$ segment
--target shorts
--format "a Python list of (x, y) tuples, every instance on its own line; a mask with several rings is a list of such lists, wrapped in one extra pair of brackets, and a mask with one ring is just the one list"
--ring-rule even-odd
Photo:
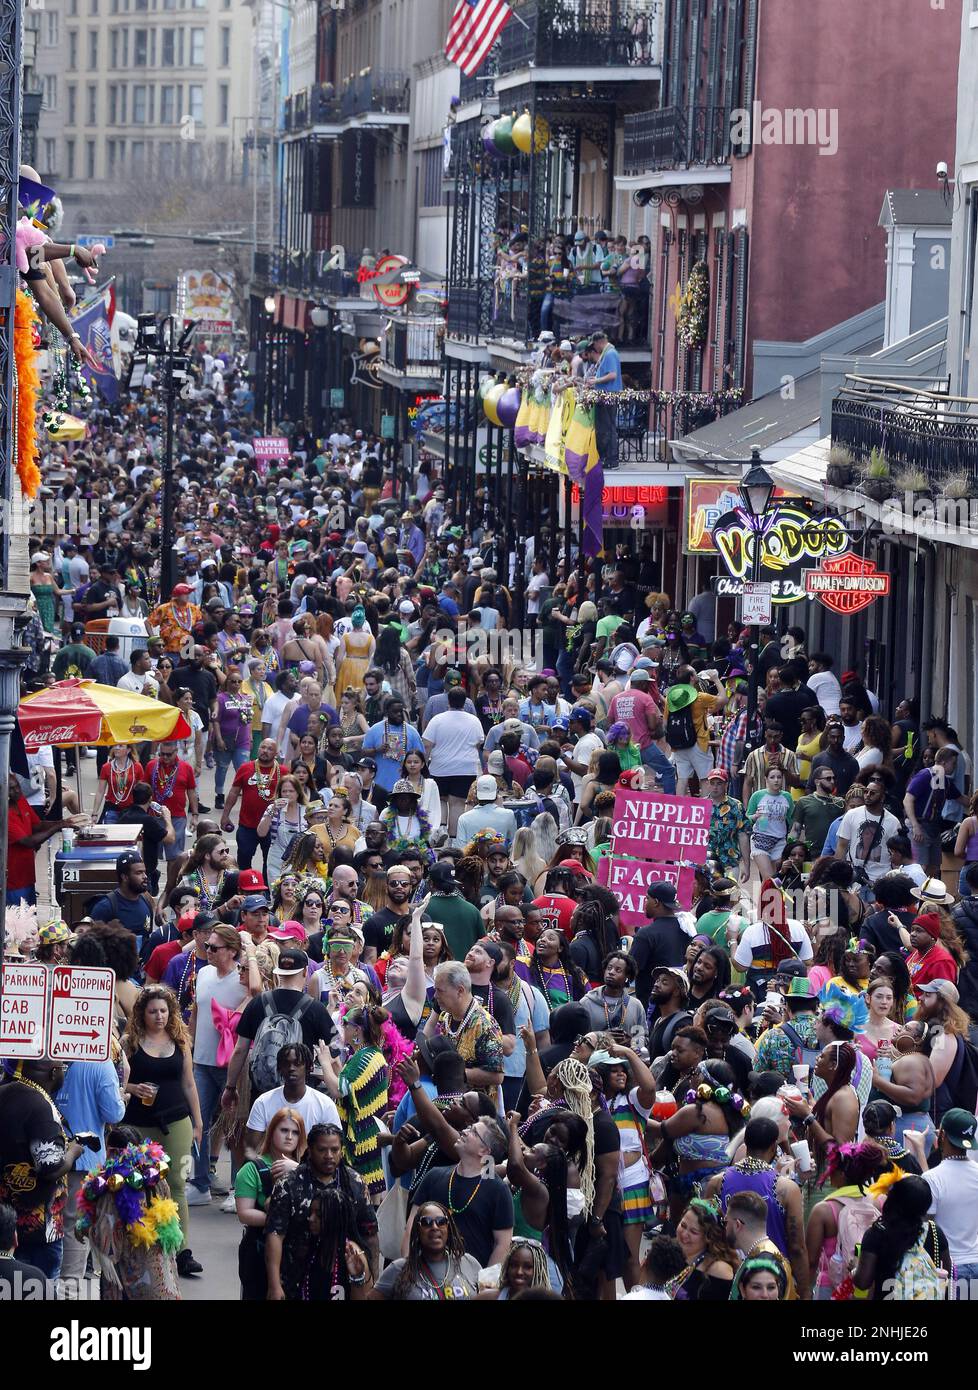
[(655, 1219), (655, 1208), (651, 1198), (648, 1180), (621, 1189), (621, 1210), (623, 1223), (626, 1227), (632, 1225), (650, 1225)]
[(773, 862), (781, 859), (786, 847), (786, 839), (774, 841), (772, 836), (763, 835), (758, 837), (752, 835), (750, 843), (752, 856), (762, 852)]
[(187, 819), (186, 816), (172, 819), (175, 836), (173, 843), (163, 846), (165, 860), (169, 862), (180, 858), (185, 852), (185, 838)]
[(446, 799), (450, 797), (465, 799), (472, 784), (475, 776), (435, 776), (435, 781), (441, 796)]
[(941, 866), (943, 857), (943, 848), (939, 834), (920, 842), (911, 837), (911, 842), (913, 862), (921, 866), (934, 865)]
[(714, 760), (711, 750), (702, 748), (697, 744), (688, 749), (673, 750), (672, 756), (678, 776), (687, 780), (694, 774), (703, 782), (714, 768)]

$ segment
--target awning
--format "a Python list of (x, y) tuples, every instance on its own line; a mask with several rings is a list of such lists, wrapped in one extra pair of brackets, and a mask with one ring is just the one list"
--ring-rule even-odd
[(777, 462), (765, 462), (764, 467), (776, 484), (807, 498), (821, 498), (824, 493), (829, 450), (831, 446), (831, 438), (827, 436)]

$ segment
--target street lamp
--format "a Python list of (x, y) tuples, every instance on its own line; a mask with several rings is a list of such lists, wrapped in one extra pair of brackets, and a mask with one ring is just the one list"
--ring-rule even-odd
[[(752, 536), (751, 579), (753, 583), (761, 582), (764, 520), (774, 492), (775, 484), (761, 463), (759, 451), (755, 448), (752, 452), (751, 465), (739, 484), (739, 492), (743, 508), (749, 519)], [(752, 658), (748, 681), (748, 696), (745, 738), (745, 754), (750, 751), (749, 742), (757, 709), (760, 646), (758, 625), (752, 625), (750, 647)]]

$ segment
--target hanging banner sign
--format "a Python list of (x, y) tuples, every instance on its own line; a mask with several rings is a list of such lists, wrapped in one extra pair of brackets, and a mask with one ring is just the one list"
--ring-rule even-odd
[(659, 861), (683, 861), (694, 864), (706, 863), (712, 805), (710, 799), (673, 796), (616, 788), (612, 834), (616, 853)]
[(264, 437), (253, 440), (254, 455), (257, 460), (270, 460), (289, 457), (289, 448), (288, 439), (284, 437)]
[(879, 598), (887, 596), (891, 589), (891, 578), (889, 574), (879, 572), (876, 563), (858, 556), (848, 555), (839, 559), (823, 561), (820, 568), (803, 571), (806, 593), (818, 599), (825, 607), (842, 616), (850, 616), (868, 607)]
[(695, 867), (635, 860), (614, 855), (602, 857), (598, 862), (596, 874), (598, 883), (610, 889), (620, 904), (619, 918), (623, 926), (645, 926), (649, 920), (644, 908), (646, 894), (651, 885), (664, 882), (672, 884), (676, 889), (679, 905), (684, 910), (690, 910), (695, 877)]

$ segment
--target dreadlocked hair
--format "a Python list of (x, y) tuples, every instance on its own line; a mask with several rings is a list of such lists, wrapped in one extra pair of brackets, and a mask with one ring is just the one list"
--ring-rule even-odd
[(602, 959), (611, 952), (619, 949), (619, 936), (604, 904), (596, 898), (580, 900), (573, 913), (575, 930), (584, 932), (593, 939)]
[(851, 1080), (857, 1061), (857, 1052), (852, 1043), (845, 1041), (826, 1044), (836, 1050), (836, 1066), (834, 1074), (825, 1091), (813, 1107), (812, 1113), (820, 1126), (824, 1126), (824, 1122), (829, 1103), (834, 1095)]
[(838, 1172), (842, 1174), (848, 1185), (855, 1185), (862, 1191), (891, 1167), (891, 1160), (875, 1142), (867, 1141), (860, 1143), (831, 1144), (829, 1148), (825, 1176), (831, 1177)]
[[(568, 1156), (559, 1146), (545, 1142), (546, 1156), (541, 1179), (549, 1194), (547, 1221), (547, 1231), (551, 1255), (564, 1281), (563, 1295), (566, 1299), (571, 1296), (569, 1268), (572, 1254), (567, 1213), (567, 1194)], [(549, 1272), (547, 1278), (549, 1287)]]
[(509, 1267), (514, 1253), (520, 1249), (530, 1249), (533, 1266), (530, 1289), (552, 1289), (546, 1252), (540, 1242), (524, 1237), (514, 1237), (509, 1250), (502, 1264), (499, 1279), (499, 1288), (502, 1289), (508, 1286)]
[(587, 1067), (576, 1058), (567, 1057), (556, 1065), (551, 1073), (562, 1087), (567, 1108), (585, 1122), (586, 1127), (585, 1150), (585, 1160), (580, 1169), (580, 1189), (583, 1197), (585, 1213), (589, 1215), (593, 1206), (595, 1191), (594, 1127), (592, 1101), (592, 1082)]
[[(392, 1291), (392, 1300), (406, 1299), (411, 1289), (421, 1281), (420, 1266), (423, 1260), (420, 1219), (416, 1218), (410, 1232), (408, 1253)], [(425, 1201), (419, 1209), (419, 1214), (424, 1207), (436, 1206), (448, 1220), (445, 1252), (450, 1268), (445, 1282), (451, 1277), (452, 1264), (457, 1269), (465, 1252), (465, 1248), (452, 1214), (446, 1206), (436, 1201)]]
[(455, 864), (455, 876), (460, 886), (463, 897), (474, 905), (478, 906), (478, 899), (486, 874), (485, 864), (481, 858), (474, 854), (465, 854)]
[(951, 953), (960, 972), (969, 962), (969, 955), (949, 913), (946, 909), (935, 905), (927, 909), (936, 913), (940, 921), (940, 933), (939, 942)]
[(359, 1244), (356, 1204), (344, 1186), (322, 1187), (313, 1199), (319, 1203), (320, 1233), (315, 1259), (316, 1266), (335, 1284), (342, 1287), (346, 1298), (350, 1298), (350, 1288), (345, 1256), (347, 1240)]

